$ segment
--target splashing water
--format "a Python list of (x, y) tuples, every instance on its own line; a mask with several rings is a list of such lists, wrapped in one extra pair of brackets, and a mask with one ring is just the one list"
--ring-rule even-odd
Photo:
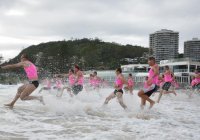
[[(56, 98), (56, 91), (50, 91), (52, 92), (44, 91), (42, 93), (46, 105), (44, 106), (36, 101), (18, 101), (12, 110), (4, 107), (3, 104), (10, 102), (15, 95), (18, 86), (6, 86), (0, 85), (0, 138), (3, 139), (60, 139), (58, 140), (66, 139), (81, 140), (79, 139), (92, 140), (121, 140), (146, 139), (150, 140), (161, 139), (171, 140), (178, 139), (200, 139), (200, 120), (199, 122), (200, 115), (199, 111), (200, 101), (199, 103), (200, 96), (196, 95), (192, 98), (188, 98), (187, 94), (178, 93), (178, 96), (163, 96), (160, 104), (156, 104), (151, 110), (145, 109), (141, 111), (139, 107), (140, 99), (137, 95), (137, 91), (134, 91), (134, 95), (124, 94), (124, 103), (128, 106), (128, 110), (124, 111), (117, 101), (116, 99), (111, 100), (107, 106), (101, 107), (105, 99), (113, 90), (109, 88), (100, 90), (99, 93), (95, 91), (85, 92), (84, 90), (76, 97), (72, 98), (65, 92), (62, 98)], [(33, 95), (39, 95), (38, 90), (33, 93)], [(152, 97), (155, 101), (157, 95)]]

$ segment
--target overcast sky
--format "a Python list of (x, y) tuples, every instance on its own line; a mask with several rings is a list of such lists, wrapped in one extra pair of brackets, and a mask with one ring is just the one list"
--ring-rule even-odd
[(12, 58), (18, 54), (22, 49), (33, 44), (44, 42), (75, 38), (93, 38), (98, 37), (104, 41), (115, 42), (123, 44), (142, 45), (140, 46), (149, 47), (149, 34), (161, 29), (168, 29), (178, 31), (180, 36), (179, 45), (179, 51), (183, 53), (183, 42), (191, 39), (194, 37), (200, 37), (200, 8), (198, 0), (0, 0), (0, 54), (2, 54), (5, 59)]

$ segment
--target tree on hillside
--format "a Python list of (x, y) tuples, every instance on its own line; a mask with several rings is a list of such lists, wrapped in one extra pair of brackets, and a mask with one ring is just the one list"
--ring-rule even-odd
[[(97, 38), (95, 39), (89, 39), (86, 38), (82, 39), (76, 39), (65, 41), (66, 40), (43, 43), (37, 45), (33, 45), (27, 48), (23, 49), (18, 56), (11, 60), (7, 63), (14, 63), (18, 62), (21, 54), (24, 53), (28, 54), (31, 58), (31, 60), (35, 63), (39, 70), (39, 73), (43, 76), (49, 74), (68, 72), (69, 68), (72, 68), (74, 64), (78, 64), (83, 70), (97, 69), (95, 70), (104, 69), (114, 69), (123, 64), (127, 64), (131, 62), (125, 62), (121, 63), (124, 58), (130, 58), (132, 59), (142, 57), (144, 52), (148, 53), (148, 48), (144, 48), (139, 46), (127, 45), (123, 45), (115, 43), (105, 42)], [(134, 63), (141, 63), (140, 59)], [(20, 71), (14, 71), (19, 73)]]
[(4, 59), (3, 58), (3, 57), (0, 53), (0, 64), (2, 64)]

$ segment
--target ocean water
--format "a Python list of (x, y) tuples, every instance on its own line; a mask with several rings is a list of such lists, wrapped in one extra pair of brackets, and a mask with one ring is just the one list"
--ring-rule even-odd
[[(24, 140), (28, 139), (35, 140), (57, 139), (60, 140), (135, 140), (198, 140), (200, 139), (200, 95), (194, 95), (191, 99), (184, 93), (177, 91), (178, 95), (176, 97), (172, 95), (164, 95), (160, 103), (155, 105), (150, 111), (147, 107), (141, 111), (139, 107), (140, 101), (136, 91), (134, 91), (134, 95), (124, 94), (124, 102), (129, 108), (126, 112), (122, 109), (116, 99), (111, 100), (108, 105), (102, 107), (105, 97), (114, 90), (110, 88), (101, 89), (99, 92), (95, 91), (86, 92), (84, 89), (78, 96), (71, 99), (65, 91), (65, 93), (62, 98), (55, 97), (56, 91), (52, 90), (51, 92), (45, 91), (39, 94), (37, 89), (33, 94), (34, 95), (43, 95), (46, 106), (37, 101), (24, 101), (18, 100), (14, 108), (14, 109), (5, 108), (3, 104), (10, 102), (14, 97), (19, 85), (12, 86), (0, 85), (0, 139), (5, 140), (17, 140), (15, 139)], [(151, 98), (156, 99), (157, 97), (157, 93)]]

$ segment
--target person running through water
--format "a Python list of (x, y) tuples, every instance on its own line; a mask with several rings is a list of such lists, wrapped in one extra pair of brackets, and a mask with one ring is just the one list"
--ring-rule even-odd
[(195, 69), (193, 78), (191, 82), (191, 84), (192, 92), (190, 92), (189, 96), (190, 98), (193, 94), (194, 93), (200, 93), (200, 74), (198, 70), (196, 69)]
[(94, 75), (92, 74), (90, 74), (89, 79), (89, 87), (93, 88), (94, 84)]
[(93, 73), (93, 80), (94, 86), (93, 84), (94, 88), (95, 89), (99, 92), (100, 87), (102, 82), (101, 78), (98, 76), (97, 77), (97, 72), (95, 70)]
[(43, 80), (45, 81), (43, 81), (45, 85), (45, 86), (40, 89), (39, 92), (40, 94), (43, 90), (47, 90), (50, 91), (51, 89), (51, 80), (47, 77), (47, 78)]
[(57, 93), (57, 97), (61, 97), (63, 95), (64, 89), (68, 89), (67, 90), (72, 98), (73, 96), (73, 94), (71, 92), (72, 88), (75, 84), (75, 77), (74, 70), (72, 69), (70, 69), (68, 74), (63, 75), (66, 77), (68, 77), (68, 80), (69, 84), (68, 85), (63, 87), (61, 91), (61, 93), (59, 96)]
[(123, 87), (123, 84), (128, 84), (124, 77), (122, 73), (122, 69), (121, 68), (117, 68), (116, 71), (116, 79), (114, 84), (114, 88), (115, 88), (114, 92), (111, 93), (106, 99), (104, 103), (104, 105), (108, 104), (109, 101), (114, 98), (117, 97), (118, 100), (120, 105), (125, 109), (128, 107), (124, 104), (123, 99), (123, 89), (122, 91)]
[(170, 91), (168, 91), (174, 79), (174, 74), (173, 73), (169, 68), (169, 66), (165, 66), (165, 71), (163, 75), (164, 75), (164, 85), (163, 85), (158, 97), (157, 103), (159, 103), (161, 98), (163, 94), (170, 93), (172, 93), (176, 96), (177, 95), (175, 91), (174, 90)]
[(157, 85), (158, 87), (157, 92), (160, 92), (162, 89), (163, 84), (164, 86), (164, 76), (163, 75), (159, 75)]
[(55, 75), (54, 83), (55, 82), (54, 84), (56, 85), (52, 88), (55, 89), (59, 92), (60, 90), (61, 92), (62, 86), (62, 79), (60, 75)]
[(84, 79), (83, 74), (78, 65), (76, 65), (74, 66), (75, 78), (75, 83), (72, 87), (72, 91), (74, 95), (76, 95), (83, 90), (83, 83)]
[(128, 92), (133, 95), (133, 93), (134, 81), (131, 73), (129, 73), (128, 80), (128, 85), (124, 88), (126, 91), (130, 91)]
[(195, 68), (195, 72), (194, 79), (192, 80), (193, 84), (192, 82), (193, 85), (192, 88), (195, 89), (200, 90), (200, 72), (196, 69)]
[(148, 63), (151, 68), (149, 71), (148, 75), (148, 79), (147, 83), (148, 87), (147, 89), (142, 89), (138, 92), (138, 96), (141, 98), (141, 109), (143, 109), (146, 103), (147, 100), (150, 104), (149, 110), (150, 109), (151, 109), (155, 103), (151, 98), (150, 100), (150, 95), (151, 97), (152, 93), (156, 92), (158, 88), (157, 84), (159, 75), (159, 66), (156, 64), (155, 59), (154, 57), (149, 57), (148, 59)]
[(14, 64), (3, 66), (0, 68), (5, 69), (20, 68), (20, 67), (24, 68), (24, 69), (29, 80), (29, 83), (27, 84), (25, 84), (19, 87), (16, 95), (12, 102), (8, 104), (5, 104), (5, 106), (7, 106), (11, 108), (13, 108), (15, 103), (19, 98), (24, 101), (27, 100), (37, 100), (44, 104), (42, 96), (29, 96), (31, 95), (33, 91), (35, 91), (38, 86), (39, 86), (38, 77), (37, 69), (35, 65), (31, 62), (29, 60), (27, 55), (26, 54), (22, 54), (20, 58), (21, 60), (21, 62)]

